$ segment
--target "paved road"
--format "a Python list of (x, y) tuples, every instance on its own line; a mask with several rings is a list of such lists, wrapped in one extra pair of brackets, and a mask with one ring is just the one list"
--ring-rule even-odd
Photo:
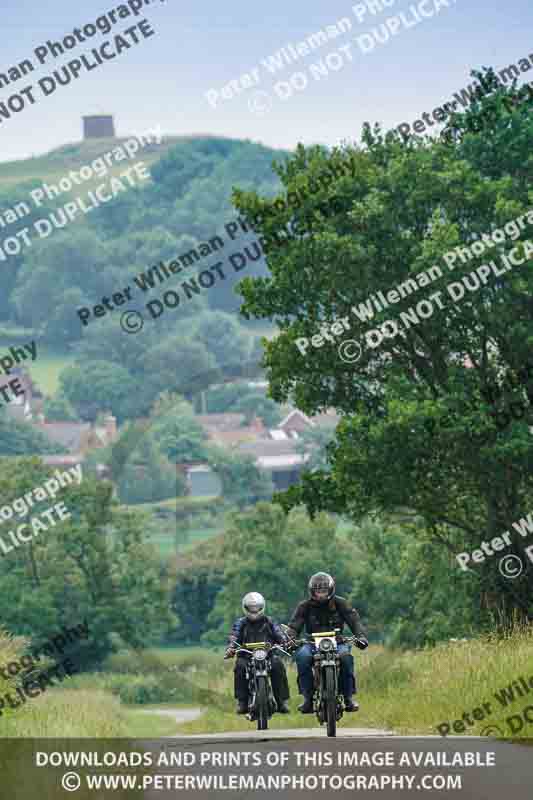
[[(289, 729), (274, 728), (260, 732), (250, 724), (250, 731), (161, 737), (157, 742), (142, 742), (155, 754), (164, 751), (178, 759), (186, 754), (195, 759), (194, 766), (177, 765), (159, 767), (155, 772), (165, 775), (227, 776), (232, 775), (342, 775), (376, 777), (388, 776), (397, 781), (397, 785), (369, 786), (316, 790), (283, 789), (275, 792), (285, 798), (323, 797), (333, 793), (337, 799), (354, 797), (354, 792), (370, 796), (377, 790), (382, 800), (434, 799), (436, 795), (451, 796), (455, 800), (500, 800), (504, 797), (514, 800), (531, 800), (531, 785), (533, 781), (533, 748), (487, 738), (458, 736), (445, 738), (438, 736), (408, 737), (377, 729), (353, 728), (339, 728), (337, 738), (329, 739), (324, 728), (316, 727)], [(254, 790), (188, 789), (182, 787), (178, 790), (181, 796), (195, 800), (205, 800), (237, 794), (241, 798), (268, 798), (273, 791)], [(483, 766), (439, 765), (438, 757), (452, 759), (455, 753), (479, 755), (485, 762)], [(440, 776), (461, 776), (461, 785), (450, 788), (422, 786), (424, 776), (428, 779)], [(161, 709), (159, 713), (173, 716), (178, 724), (201, 714), (201, 709)], [(167, 796), (176, 796), (176, 791), (160, 788), (158, 792), (148, 788), (143, 794), (144, 800), (162, 800)], [(255, 753), (262, 766), (249, 766), (224, 761), (224, 759), (244, 757), (246, 753)], [(283, 767), (267, 766), (269, 757), (288, 753), (289, 762)], [(348, 762), (340, 766), (342, 754), (375, 759), (370, 764)], [(378, 759), (386, 753), (393, 754), (393, 767)], [(429, 754), (438, 761), (418, 764), (415, 759), (425, 757)], [(410, 761), (400, 767), (401, 754), (409, 754)], [(495, 753), (495, 766), (486, 765), (491, 753)], [(328, 753), (333, 760), (327, 764), (320, 760)], [(412, 776), (413, 784), (403, 783), (403, 776)], [(307, 758), (307, 763), (298, 762), (297, 758)]]
[(203, 710), (199, 708), (187, 709), (170, 709), (162, 708), (158, 709), (143, 710), (141, 713), (154, 714), (173, 717), (178, 725), (180, 724), (194, 720), (201, 716)]
[[(247, 739), (235, 738), (236, 734), (186, 737), (167, 737), (156, 742), (142, 743), (155, 753), (164, 751), (178, 759), (186, 754), (195, 760), (194, 766), (161, 766), (154, 771), (164, 775), (201, 776), (259, 775), (330, 776), (352, 776), (352, 780), (381, 780), (387, 776), (387, 784), (338, 787), (327, 790), (303, 788), (274, 790), (285, 799), (332, 796), (353, 800), (354, 793), (367, 796), (377, 793), (382, 800), (427, 800), (448, 796), (456, 800), (499, 800), (503, 797), (515, 800), (531, 800), (531, 785), (533, 781), (533, 748), (484, 738), (466, 737), (385, 737), (372, 730), (371, 736), (357, 735), (357, 729), (344, 729), (347, 735), (333, 739), (322, 736), (320, 731), (313, 730), (313, 738), (307, 736), (307, 729), (289, 731), (269, 731), (248, 735)], [(217, 787), (188, 789), (182, 786), (178, 789), (145, 790), (143, 797), (147, 800), (158, 800), (178, 794), (192, 800), (212, 800), (219, 797), (237, 795), (241, 798), (270, 798), (273, 790), (225, 790)], [(460, 777), (462, 784), (449, 787), (425, 785), (422, 781), (440, 777)], [(482, 765), (462, 766), (451, 761), (457, 752), (466, 759), (469, 752), (482, 759)], [(233, 763), (224, 759), (242, 757), (247, 753), (262, 759), (260, 766)], [(287, 766), (266, 766), (275, 755), (288, 754)], [(344, 757), (361, 759), (365, 756), (373, 761), (357, 763), (341, 761)], [(388, 767), (383, 759), (387, 753), (395, 760)], [(488, 766), (491, 752), (495, 754), (495, 766)], [(438, 758), (449, 758), (448, 765), (439, 765)], [(426, 757), (438, 760), (424, 763), (415, 760)], [(405, 753), (411, 760), (400, 766)], [(321, 760), (328, 755), (332, 760), (328, 763)], [(408, 784), (406, 776), (413, 782)]]
[[(272, 739), (307, 738), (327, 738), (326, 729), (317, 725), (313, 727), (292, 729), (272, 728), (266, 731), (258, 731), (255, 724), (250, 723), (250, 729), (245, 731), (236, 731), (224, 733), (202, 734), (191, 735), (180, 733), (163, 738), (174, 738), (213, 741), (267, 741)], [(202, 709), (198, 708), (188, 709), (172, 709), (162, 708), (146, 710), (142, 713), (153, 713), (173, 717), (178, 725), (201, 717)], [(337, 738), (369, 737), (378, 736), (389, 736), (393, 735), (391, 731), (363, 728), (338, 728)]]

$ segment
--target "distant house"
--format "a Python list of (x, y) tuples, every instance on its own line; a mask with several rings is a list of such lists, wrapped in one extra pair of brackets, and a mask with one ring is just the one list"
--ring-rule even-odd
[(0, 389), (8, 385), (11, 380), (17, 377), (24, 392), (24, 395), (14, 397), (5, 406), (7, 415), (19, 421), (27, 421), (32, 419), (36, 415), (42, 412), (43, 404), (44, 400), (43, 396), (29, 374), (23, 369), (19, 367), (12, 368), (9, 374), (0, 376)]
[(302, 432), (311, 428), (322, 427), (335, 427), (340, 420), (340, 416), (332, 412), (324, 413), (313, 417), (309, 417), (299, 410), (294, 408), (278, 425), (277, 428), (270, 430), (269, 434), (272, 439), (281, 440), (284, 438), (290, 438), (297, 439)]
[[(241, 413), (214, 413), (212, 414), (204, 414), (195, 416), (195, 420), (204, 430), (207, 434), (209, 438), (215, 441), (219, 440), (224, 443), (224, 434), (228, 434), (237, 435), (237, 438), (257, 438), (262, 436), (266, 436), (267, 432), (261, 420), (256, 416), (248, 426), (244, 425), (246, 417)], [(232, 441), (231, 437), (227, 437), (227, 441)]]
[(194, 497), (207, 496), (214, 496), (219, 497), (222, 493), (222, 484), (217, 474), (207, 464), (204, 464), (190, 467), (187, 472), (187, 482), (190, 496)]
[(297, 453), (294, 441), (290, 440), (281, 441), (265, 439), (243, 444), (238, 447), (238, 452), (244, 455), (249, 455), (253, 457), (258, 468), (268, 473), (271, 478), (276, 490), (283, 490), (298, 482), (300, 474), (304, 467), (307, 457)]
[[(195, 419), (208, 435), (209, 441), (229, 451), (253, 457), (256, 466), (267, 473), (273, 482), (276, 490), (283, 490), (298, 482), (309, 456), (297, 452), (297, 441), (303, 431), (318, 427), (335, 427), (340, 419), (338, 415), (331, 411), (310, 418), (296, 408), (288, 413), (275, 429), (266, 429), (261, 420), (257, 417), (247, 426), (243, 425), (245, 418), (243, 414), (231, 413), (197, 415)], [(208, 464), (195, 463), (179, 465), (186, 476), (190, 492), (196, 496), (202, 495), (221, 494), (220, 482)]]
[[(42, 422), (32, 423), (32, 427), (42, 433), (52, 442), (64, 448), (65, 454), (42, 457), (44, 462), (50, 466), (73, 466), (83, 462), (88, 451), (95, 448), (103, 448), (115, 441), (118, 436), (116, 417), (109, 415), (104, 418), (103, 426), (94, 426), (89, 423), (65, 422)], [(98, 473), (104, 478), (108, 471), (104, 465), (99, 465)]]

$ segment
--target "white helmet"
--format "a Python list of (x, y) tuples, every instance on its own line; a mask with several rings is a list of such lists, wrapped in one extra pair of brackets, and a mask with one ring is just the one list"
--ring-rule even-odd
[(247, 618), (251, 621), (255, 621), (260, 619), (264, 616), (265, 606), (265, 599), (260, 593), (254, 592), (249, 592), (243, 597), (242, 606), (244, 612)]

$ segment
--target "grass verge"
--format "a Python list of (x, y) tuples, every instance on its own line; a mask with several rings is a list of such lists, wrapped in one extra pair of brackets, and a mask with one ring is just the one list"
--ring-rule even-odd
[[(481, 638), (463, 642), (450, 642), (418, 651), (396, 652), (373, 646), (365, 653), (355, 651), (358, 676), (360, 711), (354, 714), (345, 714), (338, 727), (359, 727), (387, 729), (403, 735), (438, 734), (437, 726), (449, 722), (451, 735), (481, 735), (486, 726), (498, 726), (504, 739), (533, 737), (533, 723), (525, 722), (520, 731), (514, 733), (506, 719), (513, 715), (519, 716), (523, 708), (533, 704), (533, 632), (524, 630), (502, 639)], [(252, 729), (252, 723), (219, 708), (207, 708), (203, 717), (180, 726), (180, 733), (213, 733), (223, 731), (243, 731)], [(288, 671), (291, 690), (291, 715), (275, 715), (270, 722), (272, 728), (318, 727), (317, 717), (300, 715), (295, 709), (301, 699), (297, 694), (295, 668), (291, 665)], [(509, 702), (503, 704), (501, 691), (521, 678), (531, 682), (531, 693), (522, 695), (515, 691)], [(232, 666), (226, 663), (221, 676), (213, 689), (232, 696)], [(474, 709), (482, 707), (487, 702), (492, 710), (477, 721), (471, 714)], [(468, 714), (472, 725), (462, 720), (464, 730), (459, 726), (453, 731), (453, 722), (461, 719), (464, 713)]]

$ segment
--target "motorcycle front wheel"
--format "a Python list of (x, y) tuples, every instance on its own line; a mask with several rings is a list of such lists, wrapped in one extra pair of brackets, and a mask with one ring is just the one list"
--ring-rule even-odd
[(257, 730), (266, 730), (268, 727), (268, 713), (269, 709), (268, 690), (268, 685), (266, 676), (259, 676), (257, 679), (256, 706), (257, 724)]
[(324, 668), (325, 694), (325, 713), (327, 724), (327, 733), (328, 737), (336, 737), (336, 703), (336, 671), (334, 666), (328, 666)]

